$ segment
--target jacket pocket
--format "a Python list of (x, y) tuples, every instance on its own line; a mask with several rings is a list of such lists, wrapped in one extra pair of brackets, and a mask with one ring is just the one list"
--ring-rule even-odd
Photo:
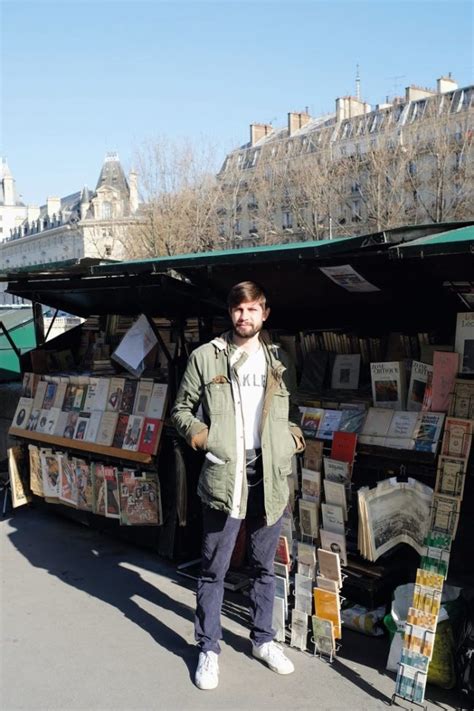
[(287, 389), (281, 388), (274, 393), (272, 400), (272, 406), (271, 408), (273, 419), (278, 420), (283, 420), (288, 421), (289, 417), (289, 393)]
[(225, 412), (226, 402), (230, 402), (230, 384), (227, 382), (218, 382), (212, 381), (205, 386), (205, 398), (208, 411), (210, 415), (217, 414), (221, 414)]
[(221, 465), (206, 458), (203, 467), (201, 471), (198, 488), (198, 493), (204, 501), (209, 503), (213, 501), (226, 502), (228, 462), (224, 461)]

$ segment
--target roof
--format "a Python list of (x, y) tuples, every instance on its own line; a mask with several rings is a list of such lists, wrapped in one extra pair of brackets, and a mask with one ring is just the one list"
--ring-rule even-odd
[(427, 236), (392, 247), (390, 251), (395, 251), (397, 257), (405, 257), (437, 255), (452, 253), (474, 254), (474, 226), (473, 224)]
[(115, 153), (107, 156), (103, 164), (96, 187), (96, 190), (105, 186), (113, 188), (127, 195), (129, 195), (130, 190), (122, 167), (117, 155)]

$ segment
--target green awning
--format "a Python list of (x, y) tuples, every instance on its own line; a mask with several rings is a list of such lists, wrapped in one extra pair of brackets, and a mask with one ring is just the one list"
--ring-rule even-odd
[(459, 253), (474, 254), (474, 225), (469, 225), (464, 227), (443, 232), (397, 245), (390, 248), (390, 253), (400, 258), (404, 257), (437, 255)]

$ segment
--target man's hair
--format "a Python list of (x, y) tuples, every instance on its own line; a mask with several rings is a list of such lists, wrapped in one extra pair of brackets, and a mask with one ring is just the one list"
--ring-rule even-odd
[(236, 308), (240, 303), (257, 301), (261, 304), (263, 309), (267, 308), (266, 301), (266, 296), (262, 287), (257, 283), (250, 281), (243, 281), (233, 286), (230, 291), (227, 298), (227, 304), (229, 309)]

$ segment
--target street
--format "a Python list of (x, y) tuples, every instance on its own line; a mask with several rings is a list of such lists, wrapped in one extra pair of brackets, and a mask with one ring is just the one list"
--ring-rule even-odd
[[(394, 676), (384, 672), (388, 649), (387, 638), (371, 638), (345, 629), (339, 656), (332, 665), (292, 648), (287, 650), (297, 669), (291, 676), (278, 676), (251, 657), (246, 626), (246, 613), (243, 595), (226, 595), (223, 618), (224, 638), (220, 660), (220, 683), (217, 691), (199, 691), (193, 683), (197, 653), (193, 638), (194, 583), (176, 575), (174, 567), (151, 553), (40, 508), (23, 508), (11, 513), (1, 523), (1, 689), (0, 704), (3, 711), (33, 710), (90, 711), (173, 709), (288, 709), (330, 711), (350, 708), (367, 710), (387, 708), (394, 689)], [(428, 709), (455, 709), (455, 694), (428, 686), (427, 697)]]

